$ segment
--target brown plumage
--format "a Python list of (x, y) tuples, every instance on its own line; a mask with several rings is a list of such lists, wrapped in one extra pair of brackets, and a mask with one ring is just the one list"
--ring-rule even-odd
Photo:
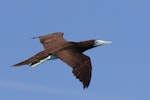
[(50, 55), (53, 55), (65, 62), (70, 66), (71, 66), (73, 70), (72, 71), (75, 76), (83, 83), (83, 88), (87, 88), (89, 85), (91, 79), (91, 75), (92, 71), (91, 61), (89, 57), (83, 54), (84, 51), (90, 49), (94, 47), (95, 40), (91, 40), (79, 42), (70, 42), (66, 41), (63, 37), (63, 33), (61, 32), (56, 32), (54, 33), (38, 37), (43, 45), (45, 49), (32, 57), (26, 60), (21, 62), (14, 65), (12, 66), (19, 66), (26, 65), (35, 66), (41, 63), (38, 62), (41, 62), (43, 59), (43, 62), (49, 59), (52, 59), (49, 57), (53, 57)]

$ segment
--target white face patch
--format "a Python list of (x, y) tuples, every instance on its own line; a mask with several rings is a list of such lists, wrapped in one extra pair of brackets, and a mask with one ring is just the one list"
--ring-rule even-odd
[(48, 57), (43, 59), (36, 63), (30, 66), (32, 67), (36, 67), (38, 65), (43, 63), (48, 60), (53, 60), (58, 58), (54, 55), (49, 55)]

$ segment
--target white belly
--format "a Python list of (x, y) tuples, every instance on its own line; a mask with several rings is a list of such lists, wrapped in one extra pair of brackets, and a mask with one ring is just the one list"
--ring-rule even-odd
[(54, 55), (51, 55), (47, 57), (50, 58), (46, 60), (53, 60), (58, 58)]

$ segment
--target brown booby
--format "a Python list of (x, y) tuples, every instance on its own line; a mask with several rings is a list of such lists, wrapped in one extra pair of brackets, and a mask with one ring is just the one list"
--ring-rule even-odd
[(63, 34), (65, 33), (60, 32), (56, 32), (54, 33), (38, 37), (34, 37), (37, 38), (39, 38), (41, 43), (42, 43), (45, 49), (42, 51), (38, 53), (32, 57), (26, 60), (21, 62), (14, 65), (12, 66), (16, 66), (29, 65), (32, 67), (34, 67), (48, 60), (50, 60), (58, 58), (65, 62), (66, 63), (73, 68), (72, 72), (76, 77), (77, 78), (83, 83), (83, 88), (87, 88), (89, 85), (91, 78), (92, 70), (91, 61), (89, 57), (83, 54), (83, 52), (89, 49), (106, 44), (110, 44), (111, 42), (112, 41), (94, 40), (90, 40), (78, 42), (69, 42), (63, 38)]

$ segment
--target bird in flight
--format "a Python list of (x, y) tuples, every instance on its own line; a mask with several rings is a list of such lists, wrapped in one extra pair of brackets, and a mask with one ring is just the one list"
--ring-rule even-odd
[(29, 65), (32, 67), (35, 67), (40, 64), (48, 60), (56, 59), (58, 58), (65, 62), (66, 63), (72, 68), (72, 72), (76, 78), (80, 80), (82, 82), (83, 86), (84, 89), (88, 87), (90, 83), (92, 71), (92, 67), (90, 57), (86, 56), (88, 55), (83, 54), (83, 52), (89, 49), (106, 44), (110, 44), (111, 42), (112, 41), (94, 40), (90, 40), (78, 42), (70, 42), (64, 39), (63, 37), (64, 33), (62, 32), (56, 32), (54, 33), (38, 37), (33, 37), (35, 38), (39, 38), (41, 43), (43, 44), (44, 50), (40, 52), (26, 60), (21, 62), (14, 65), (12, 66), (16, 66)]

